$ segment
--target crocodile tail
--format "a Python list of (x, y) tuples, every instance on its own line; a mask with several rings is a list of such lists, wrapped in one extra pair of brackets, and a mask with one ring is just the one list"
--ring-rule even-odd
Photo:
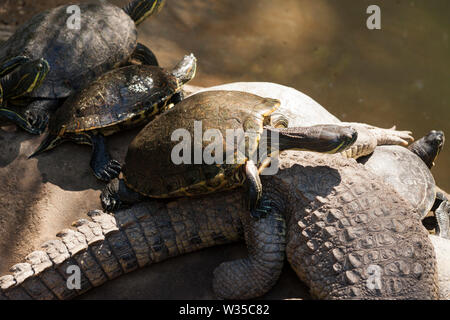
[[(74, 222), (71, 228), (65, 229), (57, 234), (58, 239), (45, 242), (39, 251), (35, 251), (28, 255), (23, 263), (16, 264), (10, 269), (11, 274), (0, 277), (0, 299), (31, 299), (36, 300), (59, 299), (64, 300), (76, 297), (121, 275), (166, 259), (204, 248), (240, 240), (243, 232), (239, 217), (241, 209), (239, 193), (232, 193), (206, 199), (183, 199), (166, 204), (158, 201), (152, 201), (138, 204), (129, 209), (119, 211), (112, 215), (96, 210), (89, 212), (87, 217)], [(70, 286), (73, 270), (81, 271), (78, 286)]]

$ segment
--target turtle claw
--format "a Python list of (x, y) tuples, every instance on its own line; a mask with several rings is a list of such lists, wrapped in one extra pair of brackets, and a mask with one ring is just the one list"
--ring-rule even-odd
[(111, 212), (115, 211), (121, 206), (121, 202), (119, 194), (119, 180), (117, 179), (113, 179), (102, 191), (100, 197), (102, 206), (105, 211)]
[(117, 193), (113, 193), (109, 190), (109, 186), (104, 190), (103, 190), (100, 196), (102, 207), (105, 211), (109, 212), (113, 212), (117, 210), (121, 205), (121, 202), (119, 197)]
[(120, 173), (121, 169), (121, 165), (118, 161), (114, 160), (110, 160), (107, 164), (100, 168), (96, 170), (94, 170), (94, 175), (100, 180), (107, 182), (111, 181), (113, 179), (118, 177)]
[(42, 134), (45, 130), (47, 126), (49, 119), (48, 115), (42, 112), (43, 111), (31, 110), (26, 110), (24, 116), (25, 114), (25, 119), (29, 126), (24, 128), (24, 129), (33, 134), (38, 134), (38, 135)]
[(267, 199), (263, 200), (262, 200), (259, 205), (255, 208), (251, 210), (251, 217), (257, 220), (263, 218), (272, 211), (272, 204), (270, 200), (265, 200)]

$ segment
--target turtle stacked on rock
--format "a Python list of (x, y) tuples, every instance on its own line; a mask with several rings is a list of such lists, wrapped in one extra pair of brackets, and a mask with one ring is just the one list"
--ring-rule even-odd
[(0, 45), (0, 61), (9, 61), (17, 57), (25, 57), (33, 60), (42, 58), (46, 60), (50, 67), (50, 71), (39, 87), (32, 91), (22, 96), (20, 102), (9, 108), (0, 110), (0, 115), (15, 123), (30, 133), (39, 134), (43, 132), (46, 127), (50, 113), (62, 104), (63, 100), (103, 73), (123, 64), (127, 64), (132, 58), (147, 64), (157, 64), (154, 54), (143, 45), (137, 43), (137, 36), (136, 25), (140, 23), (147, 17), (159, 11), (164, 4), (164, 0), (134, 0), (122, 9), (106, 2), (98, 3), (83, 3), (77, 5), (82, 15), (80, 28), (73, 26), (69, 23), (68, 6), (61, 6), (36, 15), (19, 27), (9, 39)]

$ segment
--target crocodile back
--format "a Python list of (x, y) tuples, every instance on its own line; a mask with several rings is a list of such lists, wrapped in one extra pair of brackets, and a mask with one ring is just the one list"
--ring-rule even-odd
[(280, 156), (280, 164), (281, 172), (272, 178), (278, 186), (283, 185), (288, 195), (288, 223), (287, 256), (291, 265), (300, 278), (309, 286), (314, 297), (325, 299), (438, 299), (438, 289), (435, 253), (431, 243), (415, 209), (389, 186), (385, 184), (376, 176), (352, 159), (345, 159), (337, 155), (319, 155), (311, 153), (287, 151)]

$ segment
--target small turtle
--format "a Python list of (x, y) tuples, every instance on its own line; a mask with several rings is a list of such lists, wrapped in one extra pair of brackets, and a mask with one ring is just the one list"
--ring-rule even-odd
[[(259, 173), (269, 165), (269, 158), (264, 155), (273, 155), (272, 148), (273, 134), (279, 138), (277, 150), (296, 149), (331, 153), (340, 152), (353, 144), (357, 137), (356, 131), (348, 127), (333, 125), (322, 125), (309, 127), (284, 128), (286, 119), (279, 118), (275, 121), (270, 115), (281, 106), (279, 100), (266, 98), (243, 92), (225, 91), (212, 91), (197, 94), (186, 99), (144, 127), (131, 143), (127, 152), (123, 174), (124, 179), (111, 182), (103, 192), (101, 198), (104, 209), (115, 210), (123, 203), (130, 203), (138, 201), (144, 196), (156, 198), (169, 198), (202, 195), (218, 191), (231, 189), (241, 186), (247, 181), (249, 189), (249, 206), (253, 216), (258, 217), (265, 214), (271, 206), (260, 200), (262, 189)], [(187, 149), (180, 150), (184, 160), (180, 164), (171, 157), (179, 145), (172, 138), (179, 133), (188, 134)], [(213, 152), (206, 141), (190, 143), (190, 137), (200, 134), (207, 136), (215, 132), (214, 143), (222, 143)], [(195, 149), (201, 145), (200, 156), (209, 150), (214, 159), (213, 161), (196, 161)], [(243, 138), (236, 143), (227, 136), (237, 130), (241, 130)], [(194, 152), (194, 165), (188, 160), (190, 152)], [(195, 121), (201, 121), (201, 132), (195, 132), (200, 124)], [(258, 154), (258, 148), (263, 150)], [(189, 145), (196, 146), (189, 149)]]
[(134, 65), (112, 70), (101, 76), (84, 89), (71, 96), (55, 113), (50, 119), (48, 135), (30, 158), (50, 149), (65, 141), (71, 141), (81, 144), (92, 145), (93, 151), (90, 165), (98, 179), (108, 181), (118, 175), (121, 169), (119, 162), (111, 159), (105, 144), (104, 137), (123, 129), (136, 127), (143, 124), (166, 108), (172, 100), (178, 103), (182, 86), (195, 76), (197, 63), (196, 58), (191, 54), (183, 58), (170, 73), (159, 67), (144, 65)]
[(33, 91), (40, 86), (43, 80), (46, 76), (49, 70), (49, 64), (43, 59), (39, 59), (31, 61), (25, 57), (18, 57), (8, 61), (0, 66), (0, 112), (10, 112), (9, 110), (14, 107), (15, 103), (20, 100), (22, 96)]
[(434, 162), (444, 145), (445, 139), (444, 132), (433, 130), (432, 131), (406, 148), (395, 146), (383, 146), (377, 147), (371, 155), (358, 159), (358, 161), (362, 163), (372, 171), (383, 178), (386, 183), (394, 187), (398, 193), (411, 203), (416, 208), (421, 215), (420, 219), (424, 219), (431, 210), (435, 212), (437, 223), (437, 234), (445, 238), (449, 238), (449, 226), (450, 205), (448, 201), (442, 193), (436, 192), (436, 184), (430, 170), (434, 164)]
[(45, 11), (36, 15), (19, 27), (15, 33), (5, 42), (0, 45), (0, 64), (7, 65), (23, 56), (32, 59), (44, 58), (50, 66), (50, 71), (40, 87), (22, 96), (20, 100), (20, 109), (0, 109), (0, 116), (4, 116), (30, 133), (39, 134), (44, 131), (48, 121), (49, 114), (62, 104), (64, 99), (84, 86), (103, 73), (133, 60), (138, 60), (146, 64), (157, 65), (156, 58), (150, 50), (141, 44), (137, 44), (137, 36), (136, 25), (152, 14), (158, 12), (164, 4), (164, 0), (134, 0), (122, 9), (106, 2), (100, 3), (83, 3), (77, 5), (82, 15), (79, 28), (69, 23), (70, 17), (75, 7), (71, 5), (62, 6)]

